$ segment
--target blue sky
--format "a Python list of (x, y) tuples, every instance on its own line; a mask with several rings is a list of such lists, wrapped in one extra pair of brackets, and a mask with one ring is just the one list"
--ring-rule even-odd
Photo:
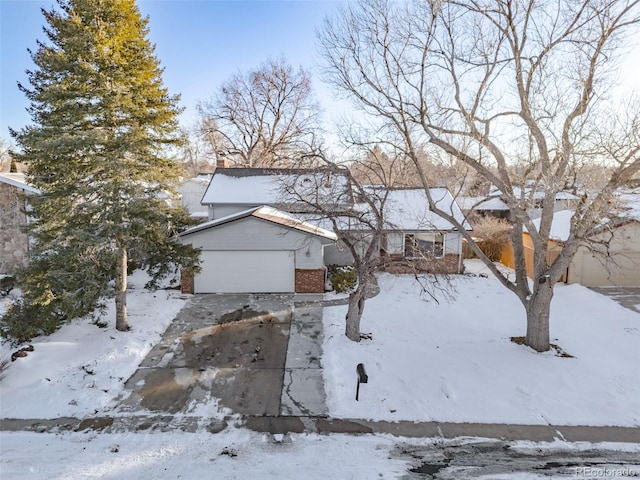
[[(261, 1), (174, 0), (138, 0), (139, 9), (150, 18), (150, 40), (157, 45), (156, 54), (165, 70), (163, 77), (165, 85), (173, 93), (182, 94), (182, 104), (186, 109), (182, 116), (183, 125), (188, 126), (195, 121), (196, 102), (210, 98), (221, 83), (237, 71), (244, 71), (258, 66), (268, 58), (283, 56), (294, 66), (302, 65), (313, 72), (315, 93), (325, 105), (332, 100), (329, 90), (318, 78), (318, 58), (315, 39), (315, 28), (320, 26), (324, 17), (337, 7), (338, 2), (317, 0)], [(26, 49), (36, 50), (36, 39), (44, 40), (42, 29), (44, 22), (40, 7), (48, 9), (56, 3), (52, 0), (0, 0), (0, 138), (10, 139), (8, 127), (19, 129), (31, 122), (25, 109), (29, 104), (17, 87), (18, 81), (28, 85), (25, 70), (34, 67)]]
[[(268, 58), (283, 56), (294, 66), (301, 65), (312, 71), (315, 92), (329, 116), (349, 109), (345, 103), (335, 101), (330, 88), (321, 83), (319, 76), (319, 61), (314, 30), (321, 26), (323, 18), (347, 0), (253, 0), (137, 0), (141, 11), (150, 18), (150, 39), (157, 47), (156, 54), (164, 68), (164, 82), (172, 94), (180, 93), (185, 110), (181, 119), (183, 126), (191, 126), (196, 120), (196, 103), (210, 98), (222, 82), (238, 71), (244, 71), (258, 66)], [(33, 67), (27, 48), (36, 49), (36, 39), (44, 39), (42, 28), (44, 20), (39, 8), (49, 8), (55, 4), (54, 0), (0, 0), (0, 138), (10, 140), (8, 126), (19, 129), (31, 122), (26, 110), (27, 100), (15, 85), (18, 81), (27, 84), (25, 70)], [(636, 37), (635, 47), (629, 49), (626, 63), (620, 73), (620, 98), (625, 98), (630, 90), (640, 91), (640, 32)]]

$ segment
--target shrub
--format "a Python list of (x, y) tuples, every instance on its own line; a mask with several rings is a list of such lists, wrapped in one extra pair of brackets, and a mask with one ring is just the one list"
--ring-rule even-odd
[(23, 299), (21, 299), (10, 306), (8, 310), (0, 320), (0, 336), (8, 340), (12, 346), (16, 346), (29, 341), (35, 337), (41, 335), (48, 335), (59, 329), (65, 322), (64, 317), (57, 313), (52, 308), (31, 303)]
[(491, 261), (499, 261), (504, 247), (509, 241), (508, 236), (511, 231), (511, 226), (509, 222), (503, 219), (498, 219), (490, 216), (481, 217), (473, 223), (473, 236), (477, 239), (476, 244)]
[(329, 280), (334, 290), (338, 293), (347, 292), (355, 288), (357, 281), (357, 272), (353, 266), (331, 265), (327, 267)]

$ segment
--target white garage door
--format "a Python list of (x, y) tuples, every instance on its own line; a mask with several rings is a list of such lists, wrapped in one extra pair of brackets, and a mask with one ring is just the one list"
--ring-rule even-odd
[(586, 286), (640, 286), (640, 252), (628, 252), (621, 254), (615, 255), (605, 264), (601, 257), (595, 257), (587, 253), (583, 257), (582, 273), (583, 279), (582, 284)]
[(293, 251), (202, 251), (201, 256), (201, 262), (202, 271), (194, 277), (194, 293), (243, 293), (266, 292), (295, 292), (295, 267)]

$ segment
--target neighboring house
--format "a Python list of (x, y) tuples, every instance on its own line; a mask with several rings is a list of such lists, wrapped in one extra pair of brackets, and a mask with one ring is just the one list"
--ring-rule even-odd
[(38, 193), (37, 189), (26, 183), (24, 173), (10, 173), (2, 172), (0, 178), (0, 273), (10, 274), (18, 267), (24, 266), (28, 260), (29, 248), (29, 240), (27, 234), (22, 230), (27, 223), (25, 196)]
[[(513, 221), (509, 207), (504, 200), (504, 194), (494, 186), (489, 195), (482, 197), (455, 197), (458, 204), (467, 217), (472, 213), (476, 213), (481, 216), (489, 216)], [(545, 193), (543, 189), (534, 190), (531, 186), (523, 189), (519, 187), (513, 187), (513, 195), (517, 198), (523, 199), (532, 218), (540, 216), (540, 210)], [(565, 210), (575, 208), (578, 202), (579, 198), (570, 192), (561, 191), (557, 193), (555, 198), (554, 211)]]
[(268, 205), (292, 213), (307, 213), (315, 209), (308, 202), (328, 206), (337, 211), (347, 211), (353, 204), (353, 198), (347, 176), (321, 169), (285, 169), (263, 168), (217, 168), (202, 199), (202, 204), (208, 207), (209, 219), (213, 220), (257, 206)]
[(640, 188), (619, 191), (617, 203), (619, 210), (615, 216), (593, 230), (588, 238), (588, 242), (579, 247), (571, 262), (568, 273), (568, 283), (579, 283), (586, 286), (633, 286), (640, 287)]
[[(511, 213), (507, 204), (501, 191), (493, 187), (489, 195), (485, 197), (460, 197), (456, 198), (463, 212), (468, 216), (470, 213), (474, 212), (482, 216), (491, 216), (497, 218), (502, 218), (512, 221)], [(531, 187), (525, 187), (524, 190), (520, 187), (513, 187), (513, 193), (515, 197), (524, 201), (528, 208), (527, 209), (532, 218), (540, 217), (540, 211), (545, 194), (544, 190), (540, 188), (536, 190)], [(576, 208), (579, 199), (577, 196), (567, 191), (561, 191), (556, 194), (554, 206), (554, 211), (558, 211)]]
[[(315, 213), (318, 204), (337, 214), (363, 210), (363, 204), (355, 202), (347, 176), (323, 169), (239, 169), (217, 168), (202, 199), (209, 212), (209, 222), (183, 233), (181, 239), (203, 249), (202, 264), (203, 271), (194, 277), (194, 293), (251, 291), (264, 292), (323, 292), (325, 265), (353, 263), (349, 250), (337, 243), (331, 222)], [(423, 271), (455, 273), (462, 271), (460, 232), (429, 210), (424, 189), (390, 190), (384, 212), (386, 226), (378, 252), (391, 260), (407, 260), (421, 265)], [(459, 221), (464, 222), (464, 216), (446, 188), (431, 189), (431, 194), (440, 207), (452, 213)], [(339, 218), (339, 228), (360, 232), (365, 242), (370, 231), (346, 215)], [(427, 266), (424, 261), (426, 257), (430, 260)]]
[(629, 218), (612, 220), (593, 231), (588, 239), (588, 243), (580, 245), (569, 266), (567, 282), (581, 284), (585, 286), (631, 286), (640, 287), (640, 218)]
[[(608, 220), (594, 229), (579, 246), (565, 273), (560, 280), (571, 284), (576, 283), (586, 286), (640, 286), (640, 208), (630, 209), (625, 213)], [(569, 235), (570, 224), (573, 214), (572, 210), (557, 211), (553, 218), (547, 255), (547, 263), (553, 262), (558, 255)], [(523, 236), (527, 274), (531, 279), (533, 276), (533, 243), (528, 233), (524, 231)], [(513, 268), (513, 252), (508, 249), (503, 256), (502, 263)]]
[(208, 208), (200, 202), (209, 184), (211, 176), (210, 174), (199, 175), (197, 177), (184, 179), (177, 189), (180, 196), (182, 205), (192, 217), (206, 220), (208, 217)]
[(333, 233), (297, 219), (271, 207), (256, 207), (199, 225), (182, 233), (180, 237), (182, 242), (201, 249), (201, 270), (193, 279), (183, 278), (182, 291), (186, 293), (236, 293), (279, 292), (324, 293), (325, 273), (324, 246), (335, 244), (337, 236)]
[[(539, 217), (541, 213), (542, 204), (544, 200), (545, 194), (543, 185), (536, 189), (532, 187), (525, 187), (524, 190), (519, 187), (513, 187), (513, 193), (516, 198), (524, 200), (528, 207), (528, 211), (531, 218)], [(579, 197), (567, 191), (560, 191), (555, 194), (554, 211), (556, 212), (571, 209), (575, 209), (579, 201)]]
[[(550, 265), (558, 256), (568, 238), (571, 219), (574, 213), (574, 210), (562, 210), (554, 213), (549, 238), (549, 243), (546, 256), (548, 265)], [(523, 232), (523, 244), (527, 277), (534, 279), (533, 259), (535, 251), (533, 241), (530, 234), (526, 231)], [(514, 253), (511, 241), (505, 247), (501, 256), (501, 263), (511, 268), (515, 268)], [(558, 280), (561, 282), (567, 282), (567, 272)], [(532, 221), (537, 228), (539, 228), (540, 219), (536, 219)]]
[(456, 201), (467, 218), (472, 213), (476, 213), (483, 217), (488, 216), (510, 220), (510, 211), (508, 206), (502, 199), (497, 196), (490, 196), (486, 197), (457, 197)]
[[(421, 188), (407, 188), (405, 189), (391, 189), (388, 193), (383, 214), (386, 225), (380, 246), (381, 254), (396, 259), (400, 258), (417, 262), (420, 270), (436, 273), (463, 273), (462, 250), (462, 234), (447, 221), (430, 210), (425, 190)], [(450, 214), (468, 230), (472, 230), (448, 189), (444, 188), (430, 188), (429, 192), (437, 208)]]

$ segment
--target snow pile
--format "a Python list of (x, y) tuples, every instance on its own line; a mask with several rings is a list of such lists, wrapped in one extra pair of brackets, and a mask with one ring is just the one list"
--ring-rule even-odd
[[(108, 411), (116, 404), (115, 400), (123, 391), (124, 383), (134, 372), (144, 357), (158, 340), (184, 304), (179, 292), (174, 290), (147, 291), (143, 287), (148, 278), (144, 272), (137, 272), (130, 277), (127, 306), (131, 332), (118, 332), (115, 328), (115, 309), (112, 301), (100, 321), (107, 323), (107, 328), (100, 328), (87, 319), (77, 320), (48, 337), (39, 337), (33, 340), (34, 351), (10, 364), (5, 377), (0, 384), (2, 395), (0, 414), (1, 418), (53, 418), (63, 416), (73, 416), (80, 417)], [(14, 350), (4, 341), (0, 346), (0, 356), (7, 359)]]
[[(453, 277), (457, 293), (457, 300), (437, 303), (421, 298), (419, 286), (412, 276), (394, 276), (386, 274), (378, 277), (382, 293), (367, 302), (361, 326), (361, 332), (371, 333), (372, 339), (356, 344), (344, 337), (345, 306), (324, 308), (325, 337), (323, 367), (330, 414), (336, 417), (399, 420), (571, 425), (640, 425), (640, 369), (638, 365), (638, 346), (640, 342), (640, 315), (624, 308), (609, 299), (578, 285), (557, 285), (551, 311), (551, 340), (574, 358), (559, 357), (554, 351), (541, 354), (512, 342), (509, 337), (525, 335), (526, 329), (525, 312), (518, 299), (493, 277), (465, 276)], [(357, 363), (364, 363), (370, 380), (360, 388), (360, 401), (355, 400)], [(478, 272), (478, 260), (468, 264)]]

